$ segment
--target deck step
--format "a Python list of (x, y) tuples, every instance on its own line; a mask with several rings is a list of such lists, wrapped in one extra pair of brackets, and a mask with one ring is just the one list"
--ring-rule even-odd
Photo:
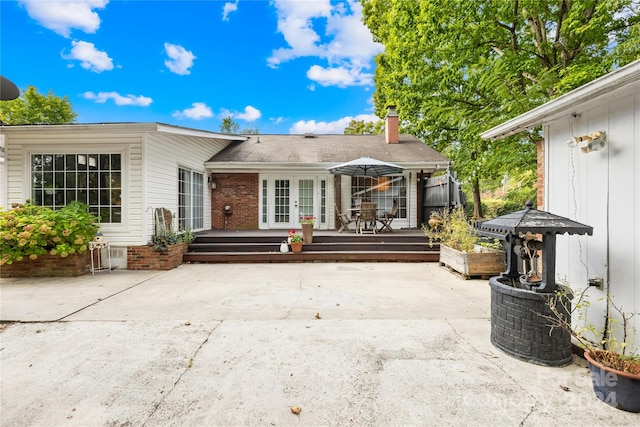
[(183, 258), (184, 262), (193, 263), (254, 263), (305, 262), (438, 262), (439, 252), (413, 251), (405, 251), (392, 253), (375, 251), (303, 251), (299, 253), (261, 252), (252, 253), (244, 252), (186, 252)]
[(301, 253), (280, 253), (280, 244), (286, 239), (287, 233), (281, 230), (227, 231), (222, 232), (212, 230), (196, 234), (196, 240), (190, 244), (188, 250), (183, 257), (185, 263), (247, 263), (308, 262), (439, 262), (439, 245), (430, 245), (423, 232), (415, 230), (371, 235), (362, 235), (351, 233), (341, 233), (329, 231), (314, 233), (313, 243), (305, 244)]

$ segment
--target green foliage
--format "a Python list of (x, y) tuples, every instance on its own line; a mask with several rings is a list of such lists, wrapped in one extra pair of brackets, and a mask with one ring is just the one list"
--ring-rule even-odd
[(231, 116), (226, 116), (222, 121), (220, 125), (220, 132), (224, 133), (233, 134), (259, 134), (259, 127), (250, 125), (244, 129), (240, 130), (240, 126), (233, 120)]
[(460, 179), (471, 187), (476, 206), (473, 217), (483, 217), (480, 207), (480, 184), (484, 180), (535, 170), (536, 158), (534, 140), (539, 137), (539, 129), (494, 142), (480, 139), (482, 132), (590, 81), (637, 58), (639, 42), (637, 3), (631, 0), (589, 1), (521, 0), (517, 2), (503, 1), (451, 0), (440, 2), (429, 0), (362, 0), (364, 21), (376, 40), (384, 45), (385, 50), (376, 57), (374, 105), (376, 114), (381, 117), (387, 105), (395, 104), (406, 132), (415, 135), (451, 159)]
[(5, 123), (13, 125), (38, 124), (61, 124), (72, 123), (77, 119), (77, 114), (72, 110), (72, 106), (67, 96), (62, 98), (55, 96), (51, 90), (46, 97), (38, 93), (35, 87), (30, 86), (21, 95), (18, 99), (7, 101), (0, 101), (0, 120)]
[(299, 223), (302, 224), (314, 224), (316, 219), (316, 217), (311, 215), (300, 215), (299, 218)]
[(478, 241), (478, 236), (474, 228), (470, 223), (462, 207), (457, 207), (451, 210), (445, 209), (440, 215), (442, 221), (442, 225), (434, 229), (424, 225), (422, 227), (424, 233), (429, 238), (430, 244), (437, 242), (463, 252), (474, 252), (474, 246)]
[(230, 117), (232, 116), (228, 116), (224, 118), (223, 118), (222, 122), (220, 126), (220, 132), (225, 133), (234, 134), (238, 134), (240, 129), (238, 124)]
[(357, 121), (359, 120), (352, 119), (344, 130), (344, 134), (354, 134), (358, 135), (365, 134), (383, 134), (385, 129), (385, 123), (382, 119), (376, 122), (366, 122), (363, 120)]
[(0, 265), (8, 264), (28, 258), (36, 260), (39, 255), (48, 254), (64, 257), (72, 254), (85, 252), (98, 229), (96, 218), (88, 212), (88, 207), (75, 201), (60, 210), (53, 210), (49, 208), (33, 205), (28, 201), (23, 205), (19, 205), (8, 211), (0, 211), (0, 247), (2, 254), (0, 258)]
[(168, 246), (170, 245), (182, 243), (191, 243), (195, 238), (195, 237), (191, 229), (187, 229), (180, 232), (167, 232), (160, 235), (153, 235), (150, 243), (154, 246), (155, 251), (163, 252), (168, 250)]
[(294, 243), (298, 243), (303, 242), (303, 236), (299, 234), (293, 234), (289, 237), (291, 237), (291, 242)]

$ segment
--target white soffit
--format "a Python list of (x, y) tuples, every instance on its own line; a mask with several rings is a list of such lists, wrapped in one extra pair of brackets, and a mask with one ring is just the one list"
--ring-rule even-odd
[(561, 96), (497, 126), (481, 134), (481, 138), (496, 140), (528, 130), (544, 123), (548, 123), (575, 114), (579, 114), (583, 111), (621, 96), (640, 92), (640, 59), (571, 91)]

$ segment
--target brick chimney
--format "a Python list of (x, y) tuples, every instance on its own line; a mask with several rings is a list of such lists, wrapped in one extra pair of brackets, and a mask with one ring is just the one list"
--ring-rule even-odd
[(394, 144), (399, 143), (399, 120), (395, 105), (389, 105), (387, 108), (387, 113), (385, 125), (385, 139), (388, 144)]

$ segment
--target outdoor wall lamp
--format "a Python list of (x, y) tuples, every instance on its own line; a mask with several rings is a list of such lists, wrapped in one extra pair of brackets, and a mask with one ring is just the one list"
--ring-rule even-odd
[(577, 147), (580, 142), (586, 141), (587, 145), (581, 148), (583, 153), (589, 153), (589, 152), (602, 150), (606, 145), (606, 133), (603, 131), (596, 131), (589, 135), (581, 136), (577, 137), (573, 136), (567, 140), (567, 145), (572, 148)]
[(215, 190), (217, 188), (217, 184), (215, 180), (214, 181), (213, 176), (209, 176), (208, 179), (208, 183), (210, 184), (210, 188), (213, 190)]

